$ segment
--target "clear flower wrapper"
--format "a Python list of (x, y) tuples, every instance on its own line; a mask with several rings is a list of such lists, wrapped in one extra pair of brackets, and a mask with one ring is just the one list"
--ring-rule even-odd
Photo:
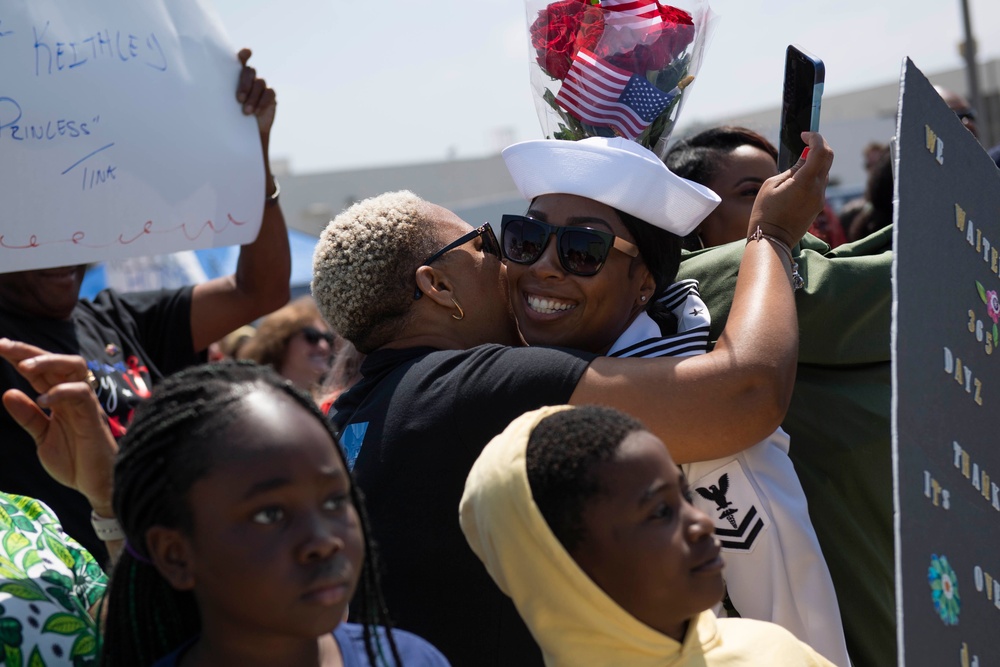
[(663, 158), (667, 150), (667, 141), (703, 59), (716, 19), (706, 0), (677, 0), (670, 5), (653, 0), (525, 0), (529, 34), (530, 76), (536, 109), (546, 138), (577, 140), (595, 136), (621, 136), (634, 140)]

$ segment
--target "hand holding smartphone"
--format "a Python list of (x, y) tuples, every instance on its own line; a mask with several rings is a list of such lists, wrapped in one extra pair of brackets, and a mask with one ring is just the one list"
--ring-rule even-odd
[(801, 133), (805, 131), (817, 132), (819, 128), (820, 111), (825, 75), (825, 69), (823, 61), (795, 45), (788, 45), (786, 52), (785, 70), (779, 138), (778, 161), (779, 173), (787, 170), (798, 160), (806, 146), (801, 137)]

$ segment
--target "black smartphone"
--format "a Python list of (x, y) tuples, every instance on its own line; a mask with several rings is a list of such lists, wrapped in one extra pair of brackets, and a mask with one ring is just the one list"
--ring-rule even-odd
[(819, 127), (821, 101), (825, 76), (825, 69), (823, 61), (795, 45), (788, 45), (786, 55), (779, 139), (778, 170), (783, 173), (798, 160), (806, 146), (800, 136), (803, 131), (818, 131)]

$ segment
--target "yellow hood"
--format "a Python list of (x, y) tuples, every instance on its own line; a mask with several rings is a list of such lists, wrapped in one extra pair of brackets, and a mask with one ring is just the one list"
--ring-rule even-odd
[(552, 533), (533, 500), (526, 472), (526, 446), (532, 430), (543, 418), (572, 406), (546, 407), (521, 416), (487, 445), (469, 473), (460, 507), (460, 523), (467, 540), (499, 587), (511, 598), (542, 649), (547, 667), (760, 667), (835, 667), (778, 625), (746, 619), (716, 619), (712, 611), (704, 611), (691, 621), (682, 644), (639, 622), (604, 593), (578, 566)]
[[(664, 667), (669, 657), (682, 655), (682, 644), (639, 622), (611, 599), (584, 573), (552, 533), (533, 500), (526, 472), (525, 456), (528, 439), (535, 426), (544, 418), (571, 406), (546, 407), (521, 416), (487, 445), (469, 473), (460, 507), (460, 523), (467, 540), (501, 590), (511, 597), (543, 652), (549, 667), (594, 666)], [(700, 652), (717, 637), (714, 619), (710, 612), (691, 625), (684, 643), (685, 653), (689, 644)]]

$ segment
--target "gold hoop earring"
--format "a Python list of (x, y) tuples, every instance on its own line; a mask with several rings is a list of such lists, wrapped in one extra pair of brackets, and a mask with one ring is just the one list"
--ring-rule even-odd
[(452, 301), (455, 306), (458, 310), (459, 314), (458, 315), (452, 314), (452, 318), (459, 321), (464, 319), (464, 312), (463, 310), (456, 300), (452, 296)]

